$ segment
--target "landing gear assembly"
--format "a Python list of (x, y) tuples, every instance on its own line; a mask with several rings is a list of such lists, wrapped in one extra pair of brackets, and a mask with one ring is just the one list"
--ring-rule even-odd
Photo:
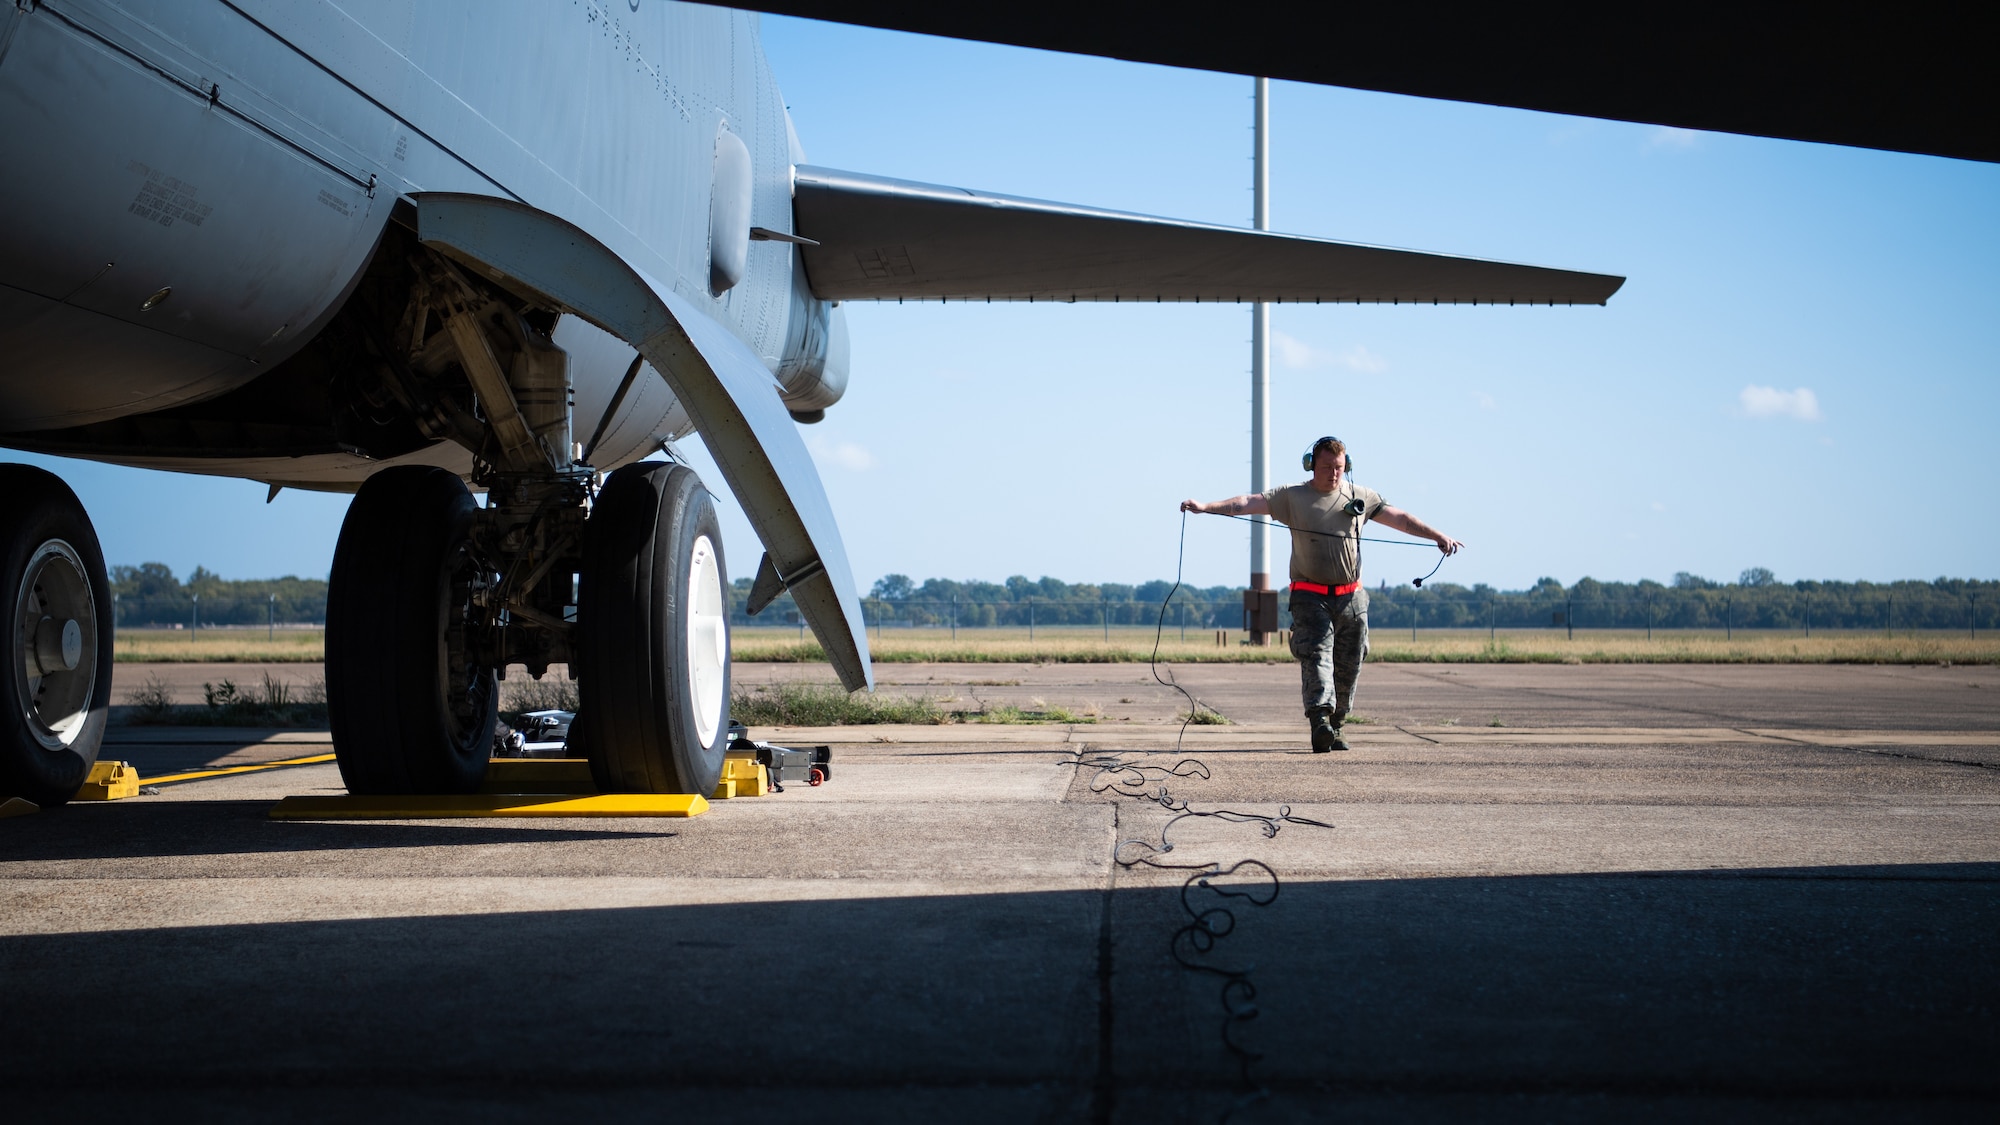
[[(452, 440), (474, 453), (473, 485), (487, 492), (482, 505), (454, 471), (422, 465), (385, 467), (363, 482), (343, 523), (332, 566), (326, 633), (327, 704), (339, 770), (351, 793), (372, 796), (476, 794), (488, 777), (503, 670), (521, 664), (536, 678), (565, 663), (580, 680), (583, 713), (570, 744), (584, 746), (598, 792), (705, 795), (716, 789), (729, 739), (728, 580), (715, 508), (695, 472), (679, 464), (638, 463), (602, 477), (573, 438), (569, 356), (551, 340), (559, 313), (476, 275), (437, 251), (402, 242), (403, 259), (372, 266), (345, 331), (371, 416), (430, 442)], [(90, 774), (108, 720), (112, 659), (109, 583), (97, 538), (77, 497), (55, 476), (30, 466), (0, 465), (0, 608), (7, 637), (0, 732), (0, 795), (47, 807), (71, 799)], [(596, 429), (600, 437), (619, 406), (615, 397)]]
[(577, 727), (600, 792), (707, 794), (717, 783), (726, 746), (729, 681), (726, 574), (716, 513), (696, 474), (680, 464), (639, 463), (618, 470), (602, 483), (573, 443), (567, 357), (550, 339), (554, 316), (473, 281), (440, 255), (414, 259), (408, 304), (394, 335), (379, 345), (391, 392), (432, 432), (453, 437), (479, 455), (473, 481), (488, 491), (483, 507), (448, 470), (399, 466), (372, 475), (353, 501), (336, 549), (328, 609), (326, 686), (335, 748), (343, 779), (355, 794), (467, 794), (484, 781), (495, 728), (499, 673), (521, 663), (538, 679), (554, 664), (568, 664), (579, 682), (584, 720)]
[[(396, 203), (396, 215), (345, 302), (297, 351), (248, 385), (205, 404), (237, 443), (216, 454), (217, 466), (260, 464), (275, 450), (315, 459), (299, 484), (355, 480), (360, 459), (388, 461), (362, 483), (339, 537), (328, 609), (327, 688), (339, 769), (355, 793), (390, 802), (439, 795), (464, 803), (487, 782), (501, 675), (517, 664), (537, 678), (564, 664), (579, 677), (582, 705), (567, 744), (582, 747), (597, 789), (693, 809), (717, 783), (729, 754), (729, 582), (713, 504), (697, 477), (682, 464), (629, 464), (604, 479), (593, 459), (599, 441), (612, 441), (614, 465), (637, 455), (634, 433), (663, 444), (698, 427), (766, 550), (748, 605), (755, 608), (788, 590), (825, 645), (829, 665), (851, 691), (872, 685), (866, 633), (831, 508), (791, 411), (840, 382), (829, 335), (794, 328), (826, 310), (800, 288), (784, 322), (759, 322), (763, 340), (784, 328), (781, 367), (808, 379), (775, 381), (772, 358), (737, 334), (740, 328), (568, 221), (510, 199), (423, 191)], [(108, 584), (93, 533), (73, 495), (47, 475), (22, 468), (1, 482), (11, 505), (0, 516), (0, 599), (10, 640), (0, 677), (14, 684), (0, 732), (0, 798), (61, 802), (86, 779), (107, 719), (111, 649)], [(576, 429), (569, 354), (554, 342), (557, 325), (571, 317), (639, 351), (591, 429)], [(202, 433), (176, 424), (159, 439), (169, 460), (208, 456)], [(627, 397), (647, 362), (666, 386), (668, 406), (649, 383)]]
[(715, 507), (694, 473), (683, 466), (642, 462), (611, 474), (585, 527), (580, 600), (581, 645), (577, 664), (582, 713), (590, 718), (584, 745), (600, 790), (613, 792), (709, 793), (719, 778), (728, 741), (729, 653), (725, 568)]
[(36, 467), (0, 464), (0, 589), (0, 612), (7, 640), (0, 676), (4, 676), (4, 717), (0, 717), (0, 800), (17, 797), (44, 807), (65, 803), (80, 788), (96, 759), (108, 717), (112, 652), (109, 584), (99, 542), (80, 501), (60, 479)]
[(368, 479), (350, 506), (338, 541), (329, 589), (326, 660), (329, 719), (344, 783), (355, 794), (470, 793), (483, 781), (497, 717), (496, 670), (484, 664), (468, 629), (478, 611), (472, 596), (484, 577), (472, 540), (481, 511), (459, 477), (443, 469), (405, 465), (385, 470)]

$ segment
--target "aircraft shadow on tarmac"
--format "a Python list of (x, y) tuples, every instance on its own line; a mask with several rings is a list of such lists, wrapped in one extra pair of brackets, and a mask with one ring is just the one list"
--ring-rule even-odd
[[(890, 1118), (1208, 1120), (1231, 1099), (1234, 1069), (1220, 1046), (1216, 981), (1175, 967), (1166, 940), (1182, 919), (1175, 886), (1120, 889), (857, 898), (167, 928), (0, 938), (0, 974), (19, 1019), (0, 1020), (0, 1082), (12, 1104), (71, 1109), (143, 1090), (153, 1108), (273, 1095), (327, 1118), (373, 1105), (481, 1107), (506, 1120), (582, 1105), (618, 1113), (670, 1105), (718, 1119), (873, 1114)], [(2000, 963), (1991, 954), (2000, 923), (2000, 864), (1941, 865), (1287, 883), (1271, 908), (1247, 912), (1216, 958), (1254, 965), (1261, 1015), (1241, 1035), (1258, 1052), (1272, 1119), (1304, 1119), (1333, 1106), (1389, 1105), (1392, 1117), (1663, 1116), (1960, 1119), (2000, 1094)]]
[(268, 818), (272, 800), (156, 802), (137, 797), (108, 806), (76, 804), (46, 811), (13, 826), (0, 861), (81, 861), (391, 848), (413, 848), (571, 841), (662, 839), (677, 835), (671, 831), (510, 826), (491, 824), (430, 824), (387, 822), (274, 821)]

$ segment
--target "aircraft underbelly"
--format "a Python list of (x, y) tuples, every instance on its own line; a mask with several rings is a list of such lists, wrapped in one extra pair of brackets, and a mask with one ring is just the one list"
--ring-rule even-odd
[(173, 26), (155, 27), (109, 3), (59, 3), (0, 14), (14, 23), (0, 58), (0, 144), (11, 173), (0, 179), (0, 212), (9, 216), (0, 259), (0, 432), (85, 424), (199, 400), (236, 388), (297, 349), (332, 313), (380, 235), (391, 199), (315, 131), (269, 107), (263, 94), (214, 58), (276, 57), (267, 35), (220, 4), (187, 5), (147, 16)]
[(178, 338), (10, 286), (0, 285), (0, 432), (20, 432), (63, 427), (157, 409), (225, 392), (242, 382), (243, 357), (196, 342)]
[(441, 442), (421, 450), (393, 458), (379, 460), (346, 453), (322, 453), (277, 457), (209, 457), (195, 458), (122, 453), (112, 459), (84, 453), (84, 460), (111, 460), (127, 467), (247, 479), (292, 488), (316, 491), (354, 493), (372, 474), (397, 465), (434, 465), (467, 477), (474, 471), (473, 454), (452, 442)]

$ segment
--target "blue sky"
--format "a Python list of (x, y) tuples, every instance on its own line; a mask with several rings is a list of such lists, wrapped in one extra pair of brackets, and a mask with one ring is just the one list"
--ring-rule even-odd
[[(1997, 577), (2000, 546), (1984, 433), (2000, 414), (2000, 167), (1273, 83), (1272, 227), (1280, 231), (1622, 274), (1631, 279), (1606, 309), (1282, 307), (1274, 311), (1273, 477), (1292, 480), (1299, 450), (1328, 431), (1350, 442), (1360, 480), (1470, 545), (1438, 577), (1515, 589), (1539, 578), (1666, 579), (1682, 569), (1725, 580), (1754, 565), (1793, 578)], [(886, 573), (999, 580), (1011, 574), (1125, 582), (1172, 576), (1180, 497), (1218, 498), (1247, 487), (1249, 324), (1247, 307), (849, 305), (854, 380), (826, 422), (809, 430), (861, 586)], [(766, 17), (764, 41), (811, 161), (832, 167), (1235, 225), (1250, 222), (1251, 79)], [(42, 460), (59, 468), (90, 505), (111, 562), (166, 561), (182, 574), (200, 563), (231, 577), (326, 573), (346, 498), (286, 492), (266, 508), (262, 486)], [(1204, 586), (1245, 580), (1248, 529), (1229, 520), (1191, 518), (1187, 576)], [(1395, 583), (1430, 569), (1426, 549), (1369, 548), (1367, 579)], [(735, 511), (724, 515), (733, 573), (750, 574), (759, 548)]]

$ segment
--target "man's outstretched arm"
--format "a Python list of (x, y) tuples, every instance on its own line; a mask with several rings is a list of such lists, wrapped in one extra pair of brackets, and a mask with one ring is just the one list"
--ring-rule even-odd
[(1208, 514), (1243, 515), (1270, 514), (1267, 498), (1260, 494), (1245, 494), (1218, 501), (1206, 503), (1191, 499), (1184, 500), (1180, 506), (1180, 511)]
[(1413, 536), (1432, 540), (1447, 555), (1454, 554), (1465, 545), (1461, 542), (1443, 534), (1410, 513), (1389, 505), (1382, 505), (1371, 518), (1389, 527)]

